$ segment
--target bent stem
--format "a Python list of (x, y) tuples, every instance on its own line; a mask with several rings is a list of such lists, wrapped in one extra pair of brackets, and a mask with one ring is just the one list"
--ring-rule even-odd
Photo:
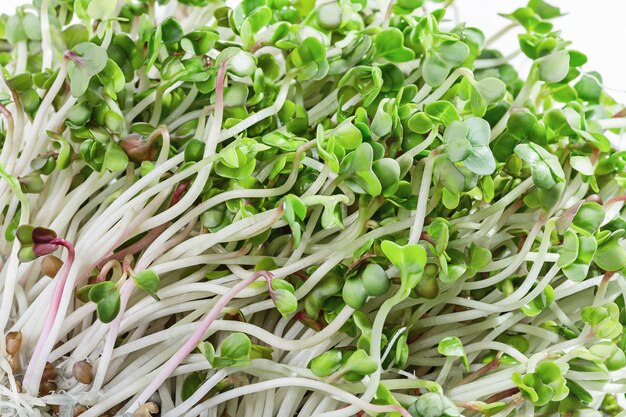
[(425, 164), (420, 186), (420, 188), (416, 210), (414, 223), (410, 230), (409, 239), (409, 244), (417, 244), (421, 235), (427, 209), (428, 198), (434, 165), (434, 159), (437, 155), (436, 151), (432, 151), (430, 155), (425, 160)]
[[(5, 327), (9, 320), (12, 302), (15, 294), (15, 290), (18, 279), (18, 267), (19, 261), (18, 256), (19, 246), (15, 244), (12, 249), (10, 257), (7, 263), (3, 266), (7, 271), (4, 282), (0, 282), (0, 288), (2, 288), (2, 299), (0, 303), (0, 327), (4, 332)], [(28, 224), (30, 216), (30, 206), (29, 201), (25, 194), (21, 191), (21, 188), (16, 178), (8, 173), (2, 163), (0, 163), (0, 176), (8, 185), (13, 191), (17, 197), (21, 205), (20, 216), (20, 224)], [(1, 337), (0, 344), (4, 353), (5, 348), (5, 338)]]
[[(381, 306), (377, 314), (371, 330), (371, 335), (370, 356), (374, 362), (379, 363), (378, 369), (370, 376), (366, 389), (361, 398), (361, 400), (366, 402), (371, 400), (375, 393), (381, 378), (382, 369), (381, 358), (381, 349), (382, 333), (387, 316), (394, 306), (400, 303), (408, 297), (410, 293), (410, 288), (403, 284), (395, 295), (386, 300)], [(353, 413), (357, 411), (355, 406), (351, 406), (342, 411), (349, 413)]]
[(144, 390), (130, 407), (128, 411), (133, 414), (140, 405), (145, 403), (172, 373), (178, 366), (191, 352), (203, 338), (210, 326), (219, 316), (222, 311), (227, 305), (237, 294), (259, 278), (265, 278), (269, 289), (272, 276), (268, 271), (259, 271), (254, 273), (234, 286), (220, 298), (203, 319), (198, 327), (191, 336), (179, 350), (162, 366), (161, 370), (155, 378)]
[(66, 261), (63, 266), (63, 269), (57, 278), (55, 286), (42, 331), (36, 345), (23, 379), (23, 385), (26, 391), (30, 393), (36, 393), (45, 367), (46, 358), (41, 357), (43, 348), (49, 336), (57, 315), (62, 297), (65, 290), (65, 285), (71, 268), (75, 258), (75, 253), (73, 245), (64, 239), (60, 238), (55, 238), (49, 243), (65, 247), (68, 253)]

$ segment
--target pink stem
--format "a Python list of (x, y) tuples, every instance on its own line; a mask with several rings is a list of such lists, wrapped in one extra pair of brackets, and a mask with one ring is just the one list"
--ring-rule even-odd
[(44, 362), (40, 364), (39, 357), (48, 338), (57, 315), (67, 279), (75, 257), (75, 253), (73, 245), (69, 242), (61, 238), (54, 238), (50, 243), (65, 247), (68, 253), (67, 259), (60, 274), (56, 279), (56, 283), (44, 325), (24, 376), (23, 384), (27, 391), (34, 395), (38, 392), (38, 386), (41, 380)]
[(113, 269), (113, 263), (109, 261), (108, 261), (101, 265), (100, 267), (100, 271), (96, 279), (97, 282), (104, 282), (106, 279), (108, 272)]
[[(100, 269), (109, 261), (113, 259), (120, 261), (124, 259), (128, 254), (133, 255), (148, 247), (156, 238), (162, 234), (165, 229), (169, 226), (169, 223), (165, 223), (153, 229), (138, 241), (127, 247), (103, 259), (98, 265)], [(181, 182), (176, 188), (173, 193), (169, 206), (170, 208), (179, 202), (189, 185), (189, 182)]]
[(179, 202), (185, 192), (189, 187), (189, 183), (188, 181), (184, 181), (184, 182), (179, 183), (172, 195), (172, 197), (169, 206), (170, 208)]
[(607, 207), (613, 204), (618, 202), (625, 201), (626, 199), (626, 195), (623, 195), (619, 196), (613, 197), (607, 200), (604, 204), (605, 207)]
[(170, 360), (167, 361), (156, 376), (140, 395), (129, 411), (132, 412), (139, 406), (147, 401), (165, 381), (178, 366), (193, 350), (202, 339), (210, 326), (219, 316), (221, 312), (227, 305), (237, 294), (259, 278), (264, 277), (269, 288), (272, 275), (266, 271), (257, 271), (228, 290), (217, 302), (203, 319), (198, 327), (192, 335)]
[(225, 82), (227, 65), (227, 60), (224, 60), (219, 67), (216, 81), (215, 94), (216, 92), (215, 98), (214, 117), (216, 121), (221, 121), (223, 114), (224, 103), (223, 102), (223, 93)]
[(112, 260), (116, 260), (120, 261), (124, 259), (127, 255), (133, 255), (139, 252), (144, 249), (154, 241), (168, 226), (168, 224), (163, 224), (153, 229), (149, 232), (143, 237), (139, 240), (131, 245), (103, 259), (98, 265), (101, 269), (108, 261)]
[(2, 113), (6, 119), (10, 127), (10, 130), (12, 130), (14, 125), (14, 119), (12, 114), (4, 105), (0, 104), (0, 113)]
[[(110, 325), (105, 344), (101, 357), (100, 362), (91, 391), (96, 391), (101, 388), (109, 362), (120, 328), (122, 319), (130, 297), (135, 286), (134, 280), (130, 279), (123, 284), (121, 290), (120, 299), (120, 310), (114, 320)], [(166, 223), (152, 230), (141, 239), (130, 246), (104, 259), (99, 265), (102, 269), (101, 273), (111, 259), (122, 260), (129, 254), (134, 254), (144, 249), (156, 239), (169, 225)], [(179, 202), (188, 187), (188, 182), (182, 182), (176, 188), (173, 193), (169, 206), (171, 207)], [(129, 272), (130, 268), (128, 264), (124, 262), (124, 267), (125, 272)]]
[(390, 0), (387, 6), (387, 7), (384, 18), (383, 26), (385, 26), (386, 27), (389, 23), (393, 10), (393, 6), (395, 2), (392, 0)]
[[(150, 397), (195, 347), (211, 324), (219, 315), (221, 311), (234, 296), (252, 282), (261, 276), (265, 276), (268, 281), (268, 288), (271, 276), (268, 272), (260, 271), (252, 275), (247, 279), (240, 282), (223, 295), (203, 320), (198, 328), (191, 337), (171, 359), (167, 361), (161, 371), (145, 390), (144, 390), (130, 410), (132, 413), (140, 405), (146, 402)], [(224, 105), (223, 98), (227, 67), (227, 60), (223, 60), (219, 67), (216, 81), (215, 94), (214, 123), (210, 130), (216, 130), (215, 134), (219, 133), (223, 116), (223, 109)]]

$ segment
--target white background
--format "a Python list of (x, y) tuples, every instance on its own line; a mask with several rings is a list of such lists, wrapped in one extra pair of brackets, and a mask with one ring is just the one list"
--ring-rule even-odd
[[(614, 97), (622, 102), (626, 102), (626, 0), (546, 0), (551, 4), (559, 6), (565, 15), (553, 20), (555, 28), (561, 30), (562, 37), (573, 42), (571, 47), (587, 54), (588, 62), (583, 68), (587, 71), (596, 70), (602, 75), (605, 86)], [(506, 25), (508, 21), (497, 14), (508, 13), (528, 3), (522, 0), (457, 0), (461, 21), (465, 21), (470, 25), (480, 28), (488, 37)], [(509, 35), (493, 46), (500, 48), (505, 55), (515, 50), (517, 40), (515, 35)]]
[[(591, 1), (577, 0), (547, 0), (552, 4), (559, 6), (566, 15), (555, 20), (555, 27), (562, 30), (562, 38), (573, 41), (572, 47), (585, 53), (590, 58), (584, 70), (596, 70), (602, 74), (605, 86), (610, 89), (612, 94), (621, 101), (626, 102), (626, 0), (595, 0)], [(487, 37), (496, 32), (507, 24), (507, 20), (497, 15), (501, 12), (506, 13), (526, 4), (528, 0), (456, 0), (461, 20), (481, 29)], [(514, 32), (494, 45), (502, 49), (505, 55), (514, 50), (517, 41)], [(0, 0), (0, 13), (11, 13), (16, 6), (26, 4), (28, 0)], [(523, 59), (514, 62), (523, 69), (524, 65)]]

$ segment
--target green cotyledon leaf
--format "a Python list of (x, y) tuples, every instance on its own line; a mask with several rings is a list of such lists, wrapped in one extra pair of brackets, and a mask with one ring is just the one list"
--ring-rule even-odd
[(90, 79), (95, 75), (104, 70), (107, 64), (107, 53), (103, 48), (90, 42), (83, 42), (75, 46), (70, 52), (65, 55), (69, 57), (68, 68), (68, 73), (70, 80), (70, 86), (71, 92), (74, 97), (78, 97), (83, 95), (87, 89)]
[(400, 270), (400, 274), (403, 284), (413, 289), (421, 279), (427, 259), (426, 252), (423, 247), (413, 244), (409, 244), (402, 246), (390, 241), (382, 241), (381, 248), (386, 257)]
[(475, 117), (462, 121), (454, 121), (446, 128), (443, 140), (446, 145), (446, 153), (452, 162), (461, 162), (469, 170), (478, 175), (489, 175), (493, 173), (496, 167), (493, 155), (489, 147), (490, 129), (489, 124), (483, 119)]

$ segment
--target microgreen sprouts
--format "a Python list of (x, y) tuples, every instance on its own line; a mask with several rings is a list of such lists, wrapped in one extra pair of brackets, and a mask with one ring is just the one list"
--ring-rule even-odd
[[(602, 78), (554, 27), (561, 9), (539, 0), (501, 16), (503, 29), (487, 39), (479, 28), (452, 22), (453, 1), (247, 0), (232, 3), (219, 0), (37, 0), (0, 19), (0, 325), (0, 414), (26, 416), (186, 416), (411, 417), (590, 415), (619, 413), (626, 366), (626, 243), (626, 154), (618, 138), (626, 128), (626, 110), (605, 92)], [(516, 31), (520, 48), (503, 54), (492, 45)], [(520, 76), (510, 59), (522, 55), (529, 71)]]

